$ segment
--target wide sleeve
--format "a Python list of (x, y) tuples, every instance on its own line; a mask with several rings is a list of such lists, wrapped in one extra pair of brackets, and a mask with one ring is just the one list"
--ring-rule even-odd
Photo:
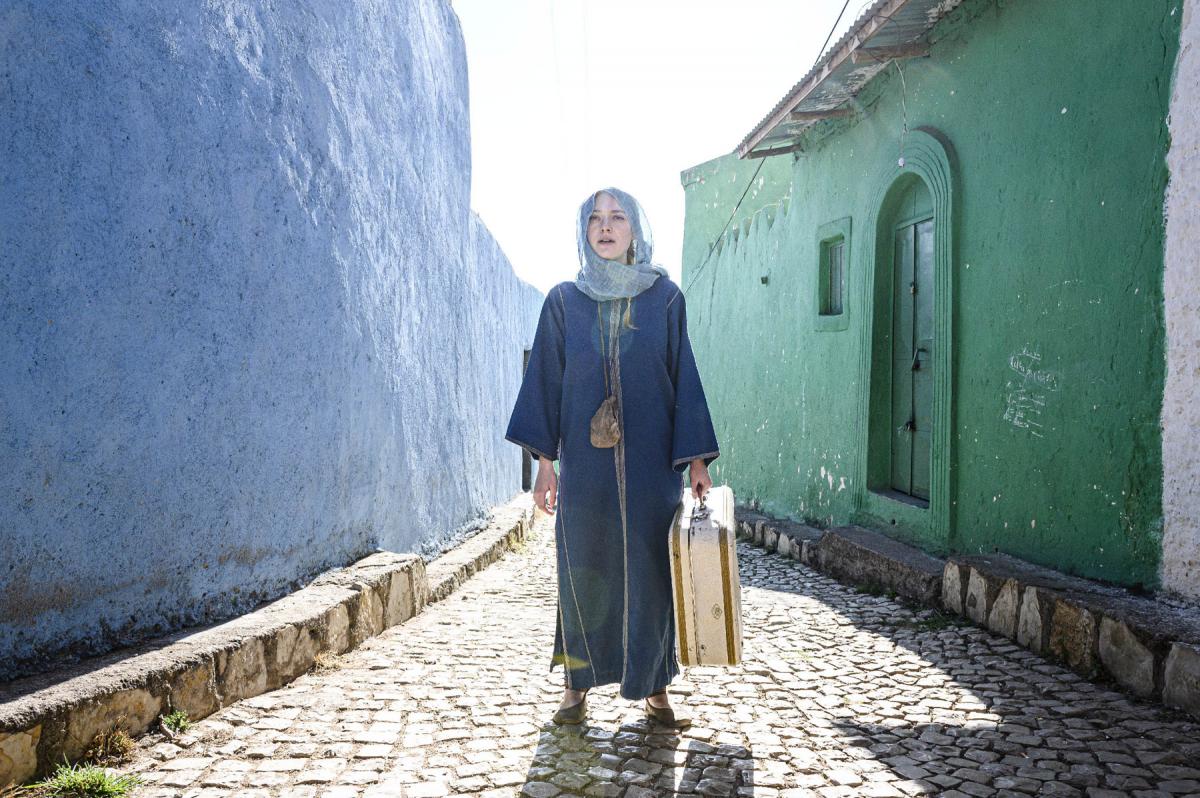
[(674, 423), (672, 445), (672, 468), (681, 474), (693, 459), (702, 458), (707, 466), (720, 455), (712, 422), (687, 331), (685, 300), (681, 291), (669, 303), (667, 315), (668, 325), (669, 366), (675, 391)]
[(565, 356), (563, 303), (557, 287), (547, 294), (542, 307), (531, 351), (516, 402), (511, 415), (505, 438), (529, 451), (535, 458), (542, 456), (557, 461), (560, 436), (560, 415)]

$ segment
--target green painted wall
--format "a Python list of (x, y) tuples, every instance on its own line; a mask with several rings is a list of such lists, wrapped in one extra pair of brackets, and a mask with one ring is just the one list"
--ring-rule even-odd
[[(767, 511), (829, 526), (865, 519), (934, 552), (1004, 552), (1089, 577), (1154, 587), (1161, 546), (1161, 466), (1159, 420), (1164, 374), (1162, 316), (1164, 158), (1168, 145), (1165, 121), (1181, 16), (1178, 0), (1097, 3), (1092, 0), (968, 0), (934, 29), (931, 57), (903, 63), (905, 91), (893, 66), (860, 93), (861, 115), (812, 130), (803, 155), (768, 158), (712, 257), (705, 257), (760, 162), (725, 156), (683, 172), (686, 206), (683, 283), (687, 291), (691, 332), (723, 451), (713, 475)], [(889, 502), (855, 500), (865, 468), (858, 448), (867, 373), (861, 361), (867, 271), (868, 217), (881, 200), (878, 176), (897, 161), (905, 112), (910, 127), (934, 127), (950, 142), (955, 160), (953, 248), (950, 269), (953, 324), (949, 530), (938, 534), (922, 521), (929, 511)], [(846, 329), (817, 331), (815, 299), (819, 227), (850, 216)]]

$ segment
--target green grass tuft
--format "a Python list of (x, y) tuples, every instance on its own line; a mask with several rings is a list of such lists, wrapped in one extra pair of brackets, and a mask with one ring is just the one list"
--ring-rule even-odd
[(160, 723), (163, 729), (172, 734), (178, 734), (187, 731), (192, 725), (187, 713), (181, 710), (176, 710), (160, 718)]
[(72, 765), (65, 762), (57, 767), (53, 775), (45, 781), (32, 784), (24, 789), (39, 797), (63, 796), (70, 798), (120, 798), (142, 782), (136, 775), (119, 775), (110, 773), (104, 769), (95, 765), (81, 764)]

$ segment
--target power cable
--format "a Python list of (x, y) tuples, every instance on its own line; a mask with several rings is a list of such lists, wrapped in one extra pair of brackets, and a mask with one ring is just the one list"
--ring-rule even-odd
[[(717, 244), (728, 229), (732, 221), (765, 162), (766, 158), (761, 158), (759, 164), (734, 208), (732, 213), (719, 234), (714, 240), (704, 260), (693, 275), (692, 279), (682, 291), (685, 295), (695, 283), (700, 273), (707, 264), (716, 248)], [(818, 60), (824, 53), (825, 49), (828, 45), (849, 4), (850, 0), (845, 1), (818, 54)]]
[(838, 25), (848, 6), (850, 0), (846, 0), (833, 25), (830, 30), (828, 35), (818, 54), (818, 60), (823, 54), (831, 39), (833, 34), (836, 30)]
[(734, 208), (730, 216), (721, 231), (710, 246), (709, 250), (704, 260), (694, 274), (692, 279), (682, 291), (685, 295), (695, 283), (698, 278), (700, 273), (707, 264), (716, 248), (717, 244), (728, 228), (758, 175), (765, 162), (765, 159), (759, 159), (759, 164)]

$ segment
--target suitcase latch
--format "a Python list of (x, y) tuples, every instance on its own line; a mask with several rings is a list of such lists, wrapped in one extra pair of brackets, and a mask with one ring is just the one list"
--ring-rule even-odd
[(694, 505), (691, 517), (692, 520), (701, 520), (708, 517), (711, 513), (711, 508), (706, 506), (703, 495), (700, 497), (699, 503)]

